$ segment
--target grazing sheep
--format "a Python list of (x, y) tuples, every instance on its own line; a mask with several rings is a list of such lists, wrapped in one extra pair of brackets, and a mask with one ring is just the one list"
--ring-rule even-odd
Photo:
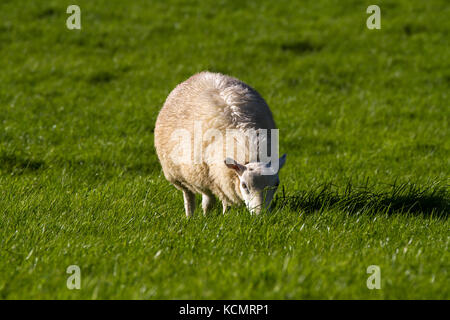
[[(279, 183), (278, 172), (285, 163), (286, 155), (278, 159), (278, 149), (272, 150), (272, 129), (276, 128), (270, 109), (264, 100), (255, 90), (238, 79), (217, 73), (201, 72), (191, 77), (176, 87), (169, 95), (157, 118), (155, 128), (155, 147), (166, 179), (183, 192), (186, 215), (191, 217), (195, 208), (195, 193), (202, 193), (202, 208), (205, 215), (213, 206), (216, 196), (221, 200), (224, 214), (229, 205), (245, 202), (250, 212), (258, 214), (263, 207), (268, 209)], [(262, 152), (264, 143), (275, 161), (261, 161), (261, 152), (257, 156), (251, 151)], [(239, 157), (224, 157), (230, 155), (230, 148), (234, 156), (235, 146)], [(229, 132), (236, 134), (229, 139)], [(267, 135), (259, 129), (266, 129)], [(239, 140), (244, 136), (246, 140)], [(255, 130), (258, 134), (254, 135)]]

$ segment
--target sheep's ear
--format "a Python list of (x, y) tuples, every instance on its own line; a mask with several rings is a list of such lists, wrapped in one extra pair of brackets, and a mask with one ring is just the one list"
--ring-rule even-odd
[(237, 172), (238, 175), (242, 175), (242, 174), (246, 169), (246, 167), (244, 165), (237, 163), (234, 159), (227, 157), (224, 161), (225, 164), (228, 168), (233, 169)]
[(279, 158), (279, 169), (277, 170), (280, 170), (284, 165), (286, 161), (286, 156), (288, 155), (284, 154), (283, 155), (283, 156)]

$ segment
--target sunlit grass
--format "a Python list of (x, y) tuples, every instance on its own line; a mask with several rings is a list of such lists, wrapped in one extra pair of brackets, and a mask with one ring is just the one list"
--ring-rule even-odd
[[(444, 1), (381, 1), (382, 30), (369, 30), (365, 27), (366, 5), (355, 1), (249, 1), (245, 2), (189, 1), (77, 1), (82, 13), (82, 31), (68, 30), (65, 25), (67, 3), (59, 1), (0, 1), (0, 298), (29, 298), (134, 298), (327, 299), (336, 298), (393, 299), (426, 298), (449, 299), (449, 189), (450, 165), (449, 110), (450, 52), (448, 44), (450, 6)], [(153, 146), (153, 128), (158, 111), (175, 85), (195, 73), (206, 69), (234, 75), (257, 89), (270, 105), (280, 132), (280, 151), (288, 154), (272, 214), (251, 217), (244, 208), (234, 208), (223, 217), (219, 206), (206, 218), (197, 210), (193, 219), (185, 219), (181, 194), (164, 179)], [(79, 265), (82, 273), (82, 290), (67, 290), (68, 265)], [(370, 291), (366, 285), (368, 265), (380, 265), (382, 289)]]

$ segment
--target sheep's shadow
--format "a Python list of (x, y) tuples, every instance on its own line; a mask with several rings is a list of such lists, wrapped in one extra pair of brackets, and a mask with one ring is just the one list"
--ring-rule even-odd
[(448, 189), (444, 186), (437, 184), (430, 186), (422, 187), (412, 184), (397, 184), (389, 185), (382, 191), (371, 191), (378, 189), (367, 185), (360, 187), (356, 187), (349, 183), (341, 189), (329, 183), (307, 191), (298, 191), (291, 195), (286, 195), (284, 188), (276, 197), (274, 203), (275, 207), (281, 209), (286, 207), (291, 210), (301, 210), (307, 213), (313, 213), (324, 209), (337, 208), (351, 214), (364, 213), (409, 214), (447, 218), (450, 210), (450, 200)]

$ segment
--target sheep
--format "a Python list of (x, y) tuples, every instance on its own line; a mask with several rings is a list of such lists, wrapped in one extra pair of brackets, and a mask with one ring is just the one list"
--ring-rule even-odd
[[(202, 208), (205, 215), (213, 208), (216, 195), (222, 203), (223, 214), (230, 205), (244, 203), (251, 213), (259, 214), (262, 209), (268, 209), (279, 184), (278, 172), (285, 163), (286, 155), (278, 159), (278, 147), (272, 151), (275, 124), (270, 109), (258, 92), (240, 80), (223, 74), (205, 71), (194, 75), (177, 86), (168, 96), (157, 118), (154, 131), (154, 144), (165, 178), (183, 193), (185, 213), (187, 217), (191, 217), (195, 209), (195, 194), (202, 194)], [(262, 161), (261, 151), (265, 146), (271, 152), (269, 161)], [(227, 156), (235, 149), (235, 141), (240, 142), (236, 146), (238, 157), (224, 157), (224, 151)], [(243, 136), (246, 140), (240, 140)]]

